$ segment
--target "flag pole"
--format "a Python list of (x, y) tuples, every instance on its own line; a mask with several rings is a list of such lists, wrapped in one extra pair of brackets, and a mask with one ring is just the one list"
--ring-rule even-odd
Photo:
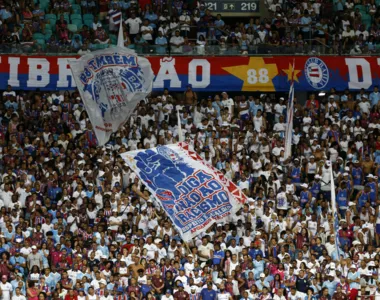
[(180, 114), (179, 110), (177, 110), (177, 114), (178, 126), (178, 142), (183, 142), (183, 136), (181, 122)]
[(338, 212), (337, 214), (336, 198), (335, 183), (334, 181), (332, 164), (331, 162), (330, 167), (330, 174), (331, 180), (330, 178), (331, 186), (331, 201), (332, 211), (334, 226), (333, 226), (335, 242), (335, 248), (339, 259), (339, 245), (338, 247), (339, 242), (338, 237), (339, 225)]
[(123, 20), (121, 15), (121, 19), (120, 21), (118, 37), (117, 46), (123, 48), (125, 47), (124, 44), (123, 26)]
[(291, 83), (289, 93), (287, 108), (287, 125), (285, 135), (285, 146), (284, 144), (285, 149), (284, 156), (285, 160), (286, 160), (291, 157), (292, 153), (292, 148), (291, 150), (292, 145), (293, 123), (294, 98), (294, 77), (295, 63), (295, 59), (293, 59), (292, 73), (291, 78)]

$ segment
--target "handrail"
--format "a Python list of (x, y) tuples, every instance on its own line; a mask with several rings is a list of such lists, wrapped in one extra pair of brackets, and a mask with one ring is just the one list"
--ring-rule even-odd
[[(171, 51), (170, 54), (166, 45), (156, 45), (130, 46), (130, 48), (135, 50), (139, 54), (149, 56), (165, 56), (169, 55), (174, 56), (185, 56), (189, 55), (196, 56), (236, 56), (240, 55), (251, 56), (267, 56), (286, 55), (298, 56), (315, 54), (313, 47), (309, 44), (299, 46), (295, 45), (289, 46), (267, 44), (263, 43), (255, 45), (250, 45), (247, 50), (243, 51), (238, 44), (229, 44), (227, 43), (224, 48), (219, 45), (207, 45), (203, 46), (191, 44), (182, 46), (182, 48), (177, 51)], [(72, 47), (68, 46), (64, 46), (51, 48), (46, 46), (40, 47), (33, 45), (9, 44), (0, 44), (0, 54), (21, 55), (79, 55), (78, 51), (74, 52)], [(317, 51), (318, 55), (341, 55), (341, 53), (332, 53), (330, 51), (326, 54), (322, 51)], [(90, 44), (90, 50), (94, 51), (100, 49), (98, 44)], [(373, 53), (364, 53), (360, 55), (379, 55), (380, 51)], [(319, 43), (320, 47), (325, 47), (330, 50), (333, 47)], [(101, 48), (113, 47), (115, 45), (103, 45)], [(348, 53), (343, 55), (351, 56), (352, 55)], [(309, 41), (317, 41), (314, 39), (309, 39)]]

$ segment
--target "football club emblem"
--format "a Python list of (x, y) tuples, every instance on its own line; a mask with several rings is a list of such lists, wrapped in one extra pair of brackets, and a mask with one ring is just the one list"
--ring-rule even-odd
[(312, 87), (316, 89), (320, 89), (324, 88), (327, 84), (329, 80), (329, 72), (328, 68), (324, 62), (320, 59), (316, 57), (311, 57), (306, 61), (305, 66), (305, 75), (308, 82)]

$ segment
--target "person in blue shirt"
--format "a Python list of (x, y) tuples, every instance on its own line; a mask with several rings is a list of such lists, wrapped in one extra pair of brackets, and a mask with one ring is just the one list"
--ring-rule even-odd
[(144, 297), (146, 297), (147, 294), (153, 290), (152, 283), (150, 279), (148, 279), (146, 284), (142, 284), (140, 289), (143, 296)]
[(308, 10), (304, 10), (304, 14), (302, 18), (301, 19), (301, 28), (302, 36), (304, 40), (310, 39), (310, 33), (312, 20), (309, 14)]
[(258, 98), (257, 97), (254, 101), (250, 101), (250, 109), (249, 107), (250, 112), (254, 118), (255, 115), (256, 116), (258, 110), (259, 110), (263, 111), (263, 107)]
[(235, 230), (233, 230), (231, 234), (231, 236), (230, 234), (227, 238), (227, 242), (228, 244), (231, 240), (232, 243), (232, 240), (235, 240), (236, 244), (238, 244), (240, 239), (241, 238), (237, 235), (237, 231)]
[(221, 39), (220, 38), (223, 34), (222, 30), (224, 29), (225, 23), (221, 18), (221, 14), (217, 14), (217, 18), (214, 22), (214, 24), (216, 28), (215, 35), (217, 40)]
[(254, 259), (253, 261), (254, 271), (254, 277), (255, 279), (259, 279), (260, 274), (264, 272), (264, 268), (265, 264), (264, 260), (262, 259), (262, 255), (258, 254), (257, 253), (255, 261)]
[(212, 260), (212, 264), (222, 266), (222, 265), (224, 261), (225, 253), (222, 249), (221, 251), (220, 245), (219, 243), (215, 243), (214, 248), (213, 256)]
[(263, 289), (265, 287), (269, 288), (270, 286), (269, 282), (265, 280), (266, 278), (265, 274), (263, 273), (262, 272), (259, 276), (259, 280), (256, 281), (255, 284), (257, 287), (258, 291), (260, 291), (260, 293)]
[(376, 87), (375, 85), (374, 90), (369, 96), (369, 99), (371, 103), (371, 107), (372, 107), (378, 104), (378, 103), (380, 99), (380, 95), (379, 90), (377, 85)]
[(312, 249), (312, 254), (316, 255), (317, 259), (318, 258), (322, 255), (323, 250), (325, 250), (326, 249), (324, 245), (322, 245), (322, 243), (320, 242), (322, 242), (320, 237), (317, 237), (316, 239), (316, 243), (313, 247), (312, 245), (311, 251)]
[(258, 245), (254, 242), (252, 240), (251, 245), (249, 249), (248, 254), (253, 260), (255, 260), (257, 255), (259, 255), (263, 256), (262, 250), (258, 249)]
[(330, 274), (328, 276), (328, 280), (323, 282), (322, 288), (326, 287), (328, 290), (329, 295), (332, 296), (335, 292), (337, 284), (336, 280), (335, 282), (334, 280), (335, 272), (331, 271), (330, 270)]
[(10, 261), (9, 259), (10, 264), (16, 268), (23, 274), (25, 273), (26, 263), (26, 261), (24, 257), (20, 255), (20, 249), (16, 249), (15, 251), (15, 255), (10, 257)]
[(164, 35), (163, 37), (162, 31), (158, 31), (158, 35), (155, 40), (156, 49), (156, 53), (161, 54), (162, 54), (166, 53), (167, 43), (167, 39)]
[(202, 300), (216, 300), (217, 298), (217, 293), (214, 289), (213, 291), (213, 286), (212, 282), (208, 282), (207, 284), (207, 288), (203, 288), (200, 294)]
[(57, 185), (57, 181), (54, 181), (52, 186), (49, 188), (48, 189), (48, 196), (52, 201), (56, 201), (58, 194), (62, 193), (62, 188)]

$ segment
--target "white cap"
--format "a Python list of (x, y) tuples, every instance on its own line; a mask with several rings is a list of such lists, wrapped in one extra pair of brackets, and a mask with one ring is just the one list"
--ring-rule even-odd
[(350, 201), (348, 204), (348, 206), (356, 206), (355, 202)]
[(191, 290), (197, 290), (197, 286), (193, 285), (192, 287), (191, 285)]
[(34, 244), (31, 248), (31, 249), (36, 250), (37, 248)]
[(356, 269), (356, 267), (353, 263), (350, 267), (350, 270), (352, 268)]
[(322, 177), (318, 174), (317, 174), (313, 177), (316, 179), (320, 179)]
[(101, 279), (99, 282), (99, 284), (102, 284), (107, 285), (107, 283), (105, 279)]
[(376, 266), (374, 261), (370, 261), (368, 264), (368, 266), (376, 267), (374, 266)]
[(361, 242), (360, 242), (356, 240), (355, 241), (354, 240), (352, 244), (355, 246), (357, 245), (361, 245)]
[(260, 276), (260, 278), (265, 278), (266, 277), (264, 273), (261, 273)]
[(370, 174), (365, 177), (369, 178), (374, 178), (373, 174)]
[(301, 187), (308, 188), (308, 184), (304, 183), (300, 185)]

